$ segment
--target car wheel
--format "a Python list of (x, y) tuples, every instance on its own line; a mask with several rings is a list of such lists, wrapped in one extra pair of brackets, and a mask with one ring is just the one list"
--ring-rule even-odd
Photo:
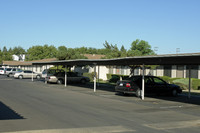
[(174, 97), (178, 95), (178, 93), (176, 89), (173, 89), (172, 92), (172, 96), (174, 96)]
[(137, 97), (141, 97), (141, 90), (139, 89), (137, 89), (136, 93), (135, 93)]
[(19, 79), (23, 79), (23, 76), (21, 75), (18, 76)]
[(40, 75), (37, 75), (36, 78), (37, 79), (39, 80), (41, 78)]
[(57, 84), (63, 84), (63, 80), (62, 79), (58, 79), (57, 82)]
[(80, 80), (81, 84), (85, 84), (86, 82), (86, 80), (85, 79), (81, 79), (81, 82)]

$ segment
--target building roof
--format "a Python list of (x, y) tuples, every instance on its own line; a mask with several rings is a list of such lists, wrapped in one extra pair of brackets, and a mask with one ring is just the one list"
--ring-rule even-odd
[(86, 59), (68, 60), (57, 61), (43, 62), (44, 63), (38, 62), (33, 62), (33, 64), (38, 65), (46, 64), (59, 65), (94, 65), (92, 64), (101, 65), (120, 65), (118, 66), (127, 65), (167, 65), (200, 65), (200, 53), (187, 53), (185, 54), (172, 54), (162, 55), (144, 56), (138, 56), (121, 58), (111, 59)]
[(105, 55), (93, 54), (85, 54), (83, 55), (89, 59), (103, 59), (101, 58), (105, 57)]
[(50, 58), (48, 59), (37, 60), (29, 61), (3, 61), (2, 65), (3, 63), (3, 65), (12, 66), (28, 66), (32, 65), (33, 62), (38, 62), (42, 63), (54, 61), (58, 60), (55, 58)]

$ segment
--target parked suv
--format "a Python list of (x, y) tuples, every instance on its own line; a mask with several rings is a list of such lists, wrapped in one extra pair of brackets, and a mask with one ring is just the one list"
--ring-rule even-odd
[(5, 75), (6, 73), (7, 77), (13, 77), (16, 72), (21, 72), (22, 70), (18, 68), (11, 68), (11, 71), (10, 68), (8, 70), (7, 68)]
[[(87, 77), (82, 76), (78, 76), (78, 74), (74, 72), (67, 72), (67, 82), (70, 83), (85, 83), (90, 81), (91, 80)], [(45, 79), (46, 82), (47, 80), (47, 83), (54, 83), (63, 84), (65, 81), (65, 72), (59, 72), (57, 73), (52, 76), (47, 76)]]

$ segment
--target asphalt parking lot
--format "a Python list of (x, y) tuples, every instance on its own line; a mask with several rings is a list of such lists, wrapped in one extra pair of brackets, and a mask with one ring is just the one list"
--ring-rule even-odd
[(146, 96), (144, 101), (134, 96), (129, 96), (115, 95), (115, 93), (112, 86), (101, 85), (97, 88), (97, 92), (93, 92), (93, 84), (79, 85), (71, 84), (64, 88), (64, 85), (50, 84), (46, 84), (42, 81), (27, 79), (20, 80), (6, 77), (1, 75), (0, 80), (0, 132), (28, 132), (32, 133), (47, 132), (59, 133), (70, 132), (92, 132), (146, 132), (150, 133), (161, 132), (169, 132), (173, 133), (180, 132), (187, 133), (198, 132), (200, 128), (200, 97), (193, 97), (189, 100), (186, 95), (182, 95), (177, 97), (161, 96)]

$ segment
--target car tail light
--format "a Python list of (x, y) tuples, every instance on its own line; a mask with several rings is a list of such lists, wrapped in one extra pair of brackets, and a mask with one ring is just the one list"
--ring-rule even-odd
[(131, 87), (130, 83), (126, 83), (126, 87)]
[(130, 89), (130, 91), (134, 91), (134, 89)]

